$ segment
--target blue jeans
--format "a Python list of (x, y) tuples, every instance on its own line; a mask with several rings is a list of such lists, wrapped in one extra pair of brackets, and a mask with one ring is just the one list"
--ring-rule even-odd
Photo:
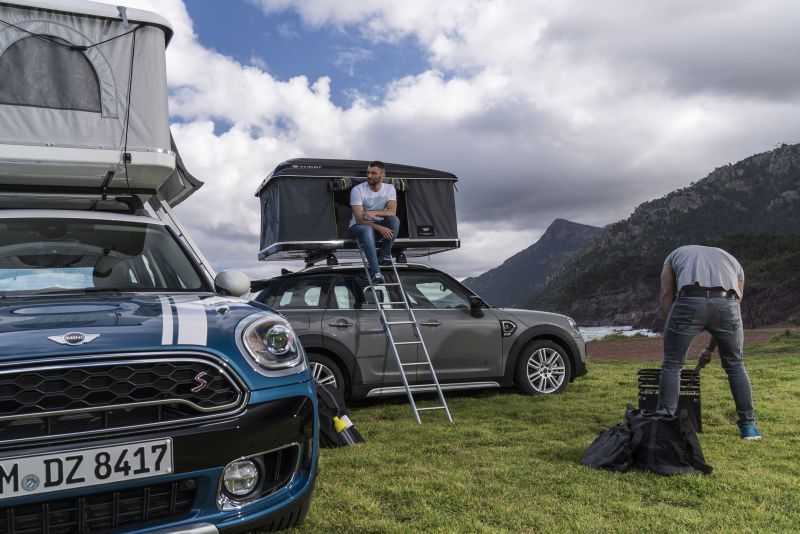
[[(380, 272), (380, 268), (376, 248), (376, 238), (381, 236), (371, 226), (355, 224), (350, 227), (350, 233), (361, 245), (364, 251), (368, 261), (370, 274), (373, 277)], [(381, 221), (373, 221), (377, 224), (383, 226), (392, 230), (393, 234), (391, 239), (384, 239), (381, 247), (380, 256), (382, 260), (391, 259), (391, 250), (399, 229), (400, 222), (398, 216), (384, 216)]]
[(743, 330), (740, 307), (736, 299), (679, 296), (673, 303), (665, 325), (663, 341), (664, 351), (660, 380), (658, 410), (673, 414), (677, 409), (680, 386), (680, 373), (685, 361), (687, 352), (694, 337), (703, 330), (707, 330), (716, 340), (723, 367), (727, 375), (730, 389), (735, 402), (739, 423), (751, 423), (755, 421), (751, 384), (743, 362)]

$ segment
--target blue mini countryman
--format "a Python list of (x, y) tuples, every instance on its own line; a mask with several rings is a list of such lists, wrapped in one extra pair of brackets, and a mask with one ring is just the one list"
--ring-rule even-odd
[(257, 528), (277, 530), (301, 523), (307, 513), (317, 468), (315, 394), (305, 354), (288, 322), (265, 306), (221, 295), (242, 293), (249, 283), (243, 274), (225, 270), (212, 283), (195, 255), (172, 226), (152, 215), (90, 211), (0, 209), (0, 533), (177, 532), (239, 532)]

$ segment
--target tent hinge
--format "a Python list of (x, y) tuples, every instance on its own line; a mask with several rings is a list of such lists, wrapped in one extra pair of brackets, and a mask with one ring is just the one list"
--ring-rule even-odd
[(127, 15), (127, 8), (123, 6), (117, 6), (117, 9), (119, 13), (123, 23), (123, 26), (126, 30), (129, 26), (129, 23)]

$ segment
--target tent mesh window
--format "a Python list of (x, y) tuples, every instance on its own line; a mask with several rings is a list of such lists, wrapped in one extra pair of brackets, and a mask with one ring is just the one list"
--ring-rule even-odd
[(82, 52), (68, 48), (69, 42), (50, 36), (46, 38), (67, 46), (62, 46), (31, 35), (21, 39), (9, 46), (0, 58), (0, 104), (4, 104), (94, 112), (101, 113), (100, 90), (99, 79), (92, 65)]

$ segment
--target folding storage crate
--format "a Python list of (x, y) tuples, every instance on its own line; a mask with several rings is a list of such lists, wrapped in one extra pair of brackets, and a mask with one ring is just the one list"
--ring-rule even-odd
[[(699, 373), (693, 370), (682, 370), (681, 374), (678, 413), (683, 410), (688, 411), (689, 419), (697, 432), (702, 432), (701, 407), (700, 378)], [(639, 408), (654, 411), (657, 407), (659, 393), (660, 369), (640, 369), (638, 373), (638, 384)]]

